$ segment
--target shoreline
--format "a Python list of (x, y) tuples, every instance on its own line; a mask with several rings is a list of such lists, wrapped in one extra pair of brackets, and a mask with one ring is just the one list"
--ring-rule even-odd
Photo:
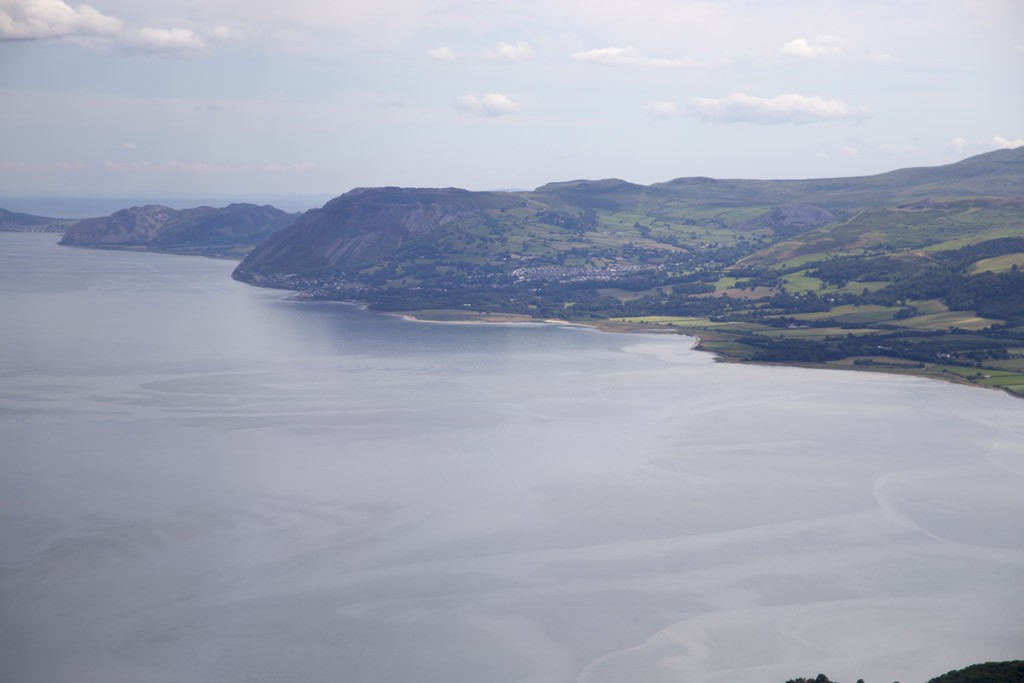
[(832, 363), (760, 361), (747, 359), (720, 351), (704, 347), (704, 338), (694, 330), (683, 328), (668, 329), (639, 324), (601, 320), (578, 322), (555, 319), (540, 319), (521, 314), (483, 313), (454, 310), (428, 310), (424, 311), (405, 311), (390, 313), (410, 322), (459, 325), (492, 324), (552, 324), (593, 329), (601, 332), (619, 334), (645, 334), (685, 336), (694, 339), (691, 350), (710, 353), (718, 363), (744, 364), (765, 366), (862, 372), (915, 377), (989, 390), (995, 390), (1015, 398), (1024, 399), (1022, 395), (1003, 387), (989, 386), (972, 381), (967, 377), (948, 371), (928, 372), (929, 368), (922, 368), (896, 363), (884, 363), (861, 365)]
[[(716, 362), (724, 363), (831, 370), (853, 371), (917, 377), (961, 385), (1000, 391), (1015, 398), (1024, 399), (1024, 395), (1002, 386), (987, 385), (974, 381), (969, 377), (948, 370), (930, 371), (934, 366), (919, 368), (897, 363), (873, 363), (857, 365), (852, 363), (834, 362), (788, 362), (751, 360), (720, 349), (707, 348), (705, 343), (717, 340), (704, 338), (709, 331), (677, 327), (654, 326), (645, 324), (607, 320), (594, 320), (582, 322), (548, 318), (540, 319), (524, 314), (492, 313), (451, 309), (434, 309), (419, 311), (373, 311), (389, 315), (394, 315), (410, 322), (459, 325), (474, 324), (551, 324), (592, 329), (602, 332), (620, 334), (646, 334), (687, 336), (695, 340), (690, 349), (711, 354)], [(251, 286), (290, 293), (283, 300), (300, 302), (333, 303), (353, 306), (367, 311), (371, 310), (365, 302), (336, 300), (316, 297), (300, 290), (281, 289), (238, 279), (231, 278)], [(208, 258), (224, 261), (236, 260), (229, 256), (175, 252), (143, 248), (129, 249), (115, 247), (111, 250), (139, 252), (147, 252)], [(60, 245), (84, 248), (104, 248), (91, 245)]]
[(424, 323), (462, 325), (491, 324), (545, 324), (592, 329), (607, 333), (624, 334), (647, 334), (687, 336), (700, 339), (692, 333), (675, 329), (659, 328), (632, 323), (622, 323), (605, 320), (597, 320), (586, 322), (571, 321), (554, 318), (539, 319), (523, 314), (484, 313), (473, 312), (432, 310), (426, 311), (375, 312), (398, 316), (407, 321)]
[[(607, 320), (594, 320), (582, 322), (548, 318), (540, 319), (524, 314), (492, 313), (453, 309), (431, 309), (420, 311), (372, 311), (381, 314), (397, 316), (410, 322), (454, 324), (552, 324), (593, 329), (601, 332), (621, 334), (650, 334), (686, 336), (695, 340), (690, 349), (712, 354), (716, 362), (767, 366), (866, 372), (917, 377), (967, 386), (997, 390), (1016, 398), (1024, 399), (1024, 395), (1003, 386), (984, 384), (974, 381), (968, 376), (944, 369), (929, 372), (935, 365), (923, 368), (895, 363), (842, 364), (854, 358), (843, 359), (837, 362), (763, 361), (753, 360), (718, 349), (706, 348), (705, 343), (718, 340), (704, 338), (709, 331), (678, 327), (654, 326), (645, 324)], [(366, 312), (371, 310), (365, 302), (321, 298), (301, 290), (285, 289), (239, 279), (232, 275), (231, 279), (253, 287), (275, 290), (287, 295), (282, 300), (304, 303), (333, 303), (358, 307)], [(77, 248), (198, 257), (221, 261), (236, 261), (233, 256), (167, 251), (144, 247), (132, 248), (91, 245), (66, 245), (56, 242), (60, 246)], [(56, 233), (19, 232), (14, 234), (52, 235)]]

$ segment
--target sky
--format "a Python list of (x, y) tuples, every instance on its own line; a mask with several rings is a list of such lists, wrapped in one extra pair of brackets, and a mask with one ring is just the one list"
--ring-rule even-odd
[(330, 196), (361, 186), (453, 186), (471, 189), (530, 189), (550, 181), (614, 177), (645, 184), (696, 175), (724, 178), (799, 178), (865, 175), (899, 168), (950, 163), (975, 154), (1024, 144), (1024, 3), (1019, 0), (516, 0), (290, 0), (94, 0), (90, 5), (48, 0), (0, 0), (0, 196)]

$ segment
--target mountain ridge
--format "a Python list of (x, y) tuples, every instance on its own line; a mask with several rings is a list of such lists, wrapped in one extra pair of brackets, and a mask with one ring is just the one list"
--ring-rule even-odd
[[(742, 242), (742, 232), (768, 231), (766, 244), (808, 230), (845, 219), (857, 211), (939, 200), (1024, 197), (1024, 150), (999, 150), (944, 166), (902, 169), (872, 176), (832, 179), (788, 180), (721, 180), (701, 177), (683, 178), (644, 187), (618, 179), (578, 180), (548, 183), (528, 192), (472, 192), (455, 188), (356, 188), (303, 215), (291, 227), (255, 249), (240, 266), (237, 277), (267, 280), (275, 273), (296, 272), (319, 276), (332, 273), (351, 281), (361, 271), (384, 262), (416, 257), (407, 247), (428, 234), (436, 241), (463, 242), (437, 255), (462, 263), (460, 256), (472, 255), (475, 260), (535, 260), (542, 255), (482, 248), (486, 239), (505, 243), (513, 233), (527, 233), (551, 242), (573, 243), (574, 237), (603, 228), (622, 236), (630, 231), (612, 225), (618, 215), (633, 218), (634, 243), (649, 249), (691, 249), (700, 237), (724, 237), (714, 231), (731, 231), (729, 242)], [(546, 254), (557, 261), (558, 247)], [(600, 251), (588, 243), (587, 251)]]

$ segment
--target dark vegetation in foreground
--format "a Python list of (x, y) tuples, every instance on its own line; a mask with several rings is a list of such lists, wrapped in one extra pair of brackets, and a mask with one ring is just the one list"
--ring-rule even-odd
[[(1024, 660), (1002, 662), (992, 662), (972, 665), (958, 670), (954, 670), (931, 679), (928, 683), (1024, 683)], [(837, 681), (832, 681), (824, 674), (819, 674), (815, 677), (790, 679), (785, 683), (840, 683)], [(865, 683), (863, 679), (858, 679), (857, 683)]]

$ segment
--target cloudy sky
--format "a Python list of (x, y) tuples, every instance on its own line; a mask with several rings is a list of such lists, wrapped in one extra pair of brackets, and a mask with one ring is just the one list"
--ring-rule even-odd
[(552, 180), (615, 177), (646, 184), (683, 176), (783, 178), (863, 175), (901, 167), (943, 164), (995, 148), (1024, 145), (1024, 3), (1019, 0), (462, 0), (97, 0), (87, 5), (57, 0), (0, 0), (0, 195), (189, 196), (336, 195), (359, 185), (458, 186), (472, 189), (531, 188)]

